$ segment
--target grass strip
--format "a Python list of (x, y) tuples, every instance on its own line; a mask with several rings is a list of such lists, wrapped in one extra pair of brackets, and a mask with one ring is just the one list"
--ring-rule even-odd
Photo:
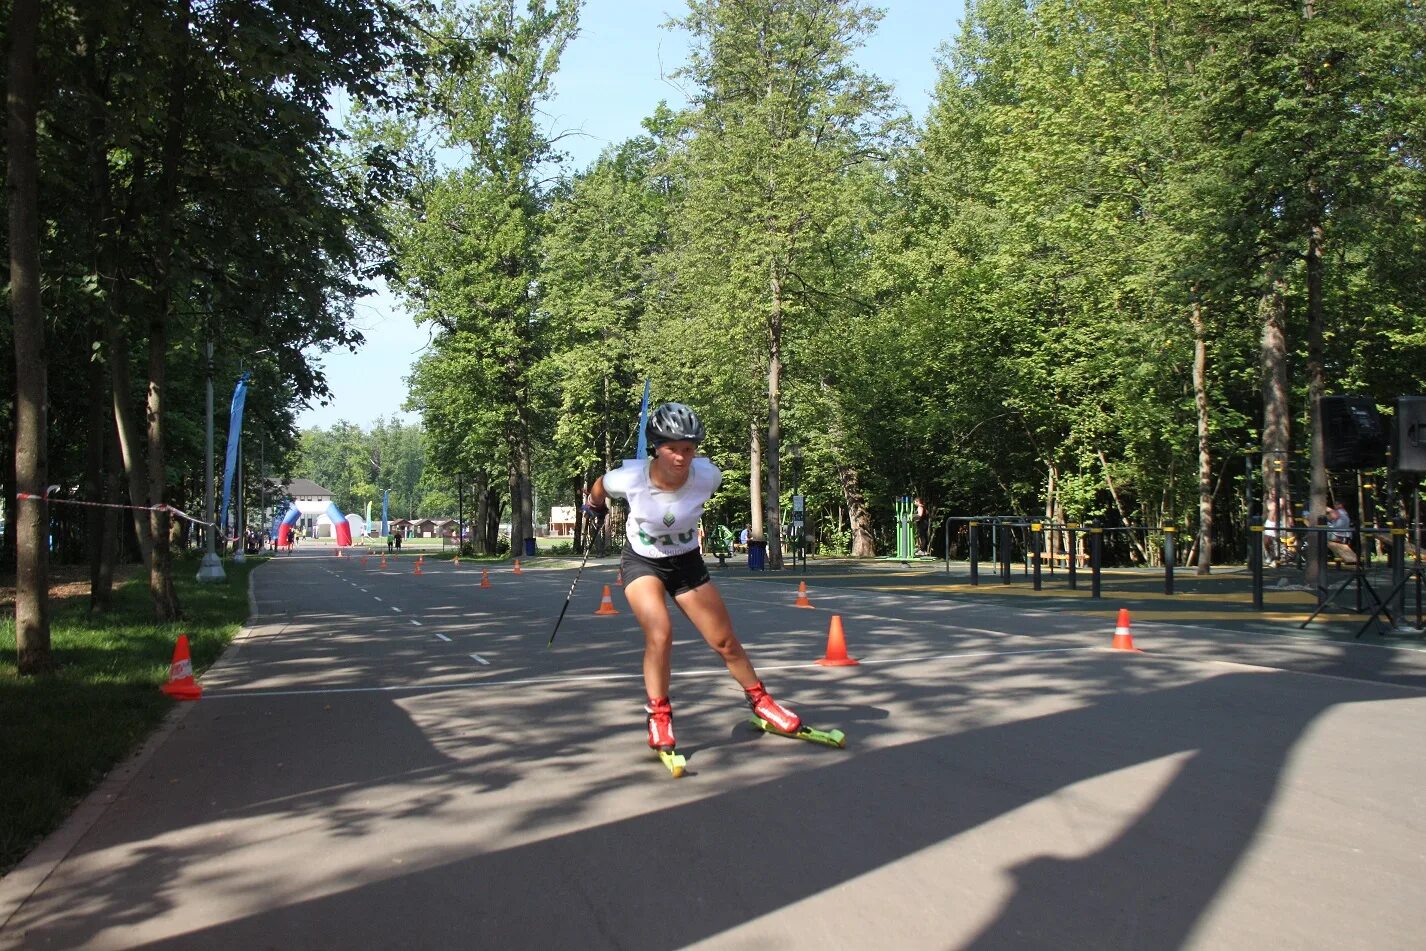
[(162, 625), (154, 622), (145, 575), (115, 587), (112, 612), (102, 615), (89, 614), (87, 594), (52, 601), (51, 642), (58, 668), (52, 676), (20, 677), (17, 672), (14, 612), (0, 620), (0, 876), (10, 869), (47, 834), (55, 829), (84, 796), (151, 733), (174, 703), (157, 689), (166, 681), (177, 635), (187, 633), (196, 672), (202, 672), (216, 660), (248, 616), (247, 577), (265, 559), (250, 557), (244, 564), (225, 562), (226, 581), (200, 584), (196, 581), (197, 559), (176, 559), (174, 573), (183, 620)]

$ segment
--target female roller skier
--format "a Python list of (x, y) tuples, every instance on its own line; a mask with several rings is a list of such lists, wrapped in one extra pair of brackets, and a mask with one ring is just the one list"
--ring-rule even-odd
[(645, 634), (643, 673), (647, 697), (648, 746), (669, 753), (675, 746), (669, 691), (673, 626), (665, 598), (669, 596), (726, 664), (730, 673), (743, 689), (752, 711), (781, 733), (796, 733), (802, 724), (798, 716), (777, 703), (764, 688), (735, 633), (726, 606), (710, 578), (698, 546), (698, 528), (705, 503), (718, 488), (723, 474), (709, 459), (698, 455), (698, 445), (704, 436), (704, 426), (692, 409), (680, 403), (667, 403), (650, 413), (645, 428), (650, 459), (631, 460), (593, 482), (585, 508), (598, 521), (608, 516), (608, 496), (627, 498), (630, 509), (626, 530), (627, 541), (621, 561), (627, 599)]

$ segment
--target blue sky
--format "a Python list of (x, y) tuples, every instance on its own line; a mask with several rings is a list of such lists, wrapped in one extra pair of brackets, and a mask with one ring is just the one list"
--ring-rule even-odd
[[(580, 31), (567, 50), (555, 81), (557, 94), (546, 110), (549, 129), (567, 134), (559, 144), (570, 157), (569, 169), (586, 168), (605, 147), (641, 133), (640, 123), (662, 99), (676, 108), (684, 103), (684, 95), (670, 75), (682, 64), (688, 43), (682, 34), (660, 28), (672, 12), (680, 15), (685, 7), (676, 0), (587, 0), (581, 12)], [(354, 320), (367, 339), (359, 353), (333, 352), (319, 358), (334, 396), (328, 406), (313, 406), (298, 416), (300, 427), (327, 427), (341, 419), (367, 426), (378, 417), (416, 419), (399, 411), (407, 390), (404, 378), (429, 339), (429, 333), (416, 325), (384, 289), (358, 303)], [(956, 35), (963, 8), (962, 0), (894, 0), (882, 4), (885, 14), (880, 26), (856, 57), (861, 67), (893, 85), (898, 98), (915, 119), (923, 118), (935, 80), (938, 49)]]

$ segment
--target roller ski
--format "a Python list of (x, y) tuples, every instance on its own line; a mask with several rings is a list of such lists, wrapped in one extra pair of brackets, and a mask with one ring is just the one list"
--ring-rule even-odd
[(647, 718), (648, 744), (671, 774), (673, 778), (682, 778), (686, 771), (686, 759), (675, 751), (676, 742), (672, 726), (671, 704), (668, 697), (662, 698), (651, 698), (645, 708)]
[(798, 716), (773, 700), (759, 681), (746, 691), (746, 698), (753, 715), (750, 720), (750, 725), (767, 733), (812, 742), (837, 748), (845, 748), (845, 736), (840, 730), (822, 731), (805, 725)]

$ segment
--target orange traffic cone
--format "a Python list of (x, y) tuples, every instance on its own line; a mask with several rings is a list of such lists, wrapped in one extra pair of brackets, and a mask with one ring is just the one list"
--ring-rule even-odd
[(603, 585), (603, 591), (601, 603), (595, 615), (614, 615), (619, 613), (612, 602), (610, 585)]
[(455, 567), (459, 567), (460, 563), (460, 555), (455, 555), (453, 559), (453, 563)]
[(1116, 627), (1111, 649), (1131, 651), (1139, 651), (1134, 645), (1131, 630), (1130, 612), (1125, 608), (1120, 608), (1118, 615)]
[(620, 569), (617, 579), (617, 584), (622, 587), (624, 584), (624, 580), (622, 574), (622, 569)]
[(368, 556), (364, 554), (361, 558), (361, 566), (366, 567), (368, 563)]
[(387, 557), (382, 554), (379, 566), (382, 570), (383, 569), (387, 568)]
[(170, 668), (169, 680), (161, 686), (161, 690), (173, 699), (188, 701), (199, 700), (203, 691), (194, 679), (189, 646), (186, 634), (179, 634)]
[(419, 565), (423, 565), (424, 561), (424, 556), (419, 554), (415, 564)]
[(858, 660), (848, 656), (845, 641), (842, 622), (839, 615), (833, 615), (831, 620), (825, 656), (815, 663), (824, 666), (852, 666), (860, 664)]
[(514, 564), (513, 573), (522, 575), (523, 571), (520, 564), (520, 560), (518, 558), (514, 560)]
[(813, 608), (807, 596), (807, 589), (805, 581), (799, 583), (799, 592), (794, 606), (801, 608)]
[(413, 572), (414, 575), (419, 576), (423, 574), (422, 565), (419, 559), (414, 565)]
[(481, 588), (487, 588), (491, 587), (488, 569), (484, 568), (482, 570), (482, 577), (480, 585)]

